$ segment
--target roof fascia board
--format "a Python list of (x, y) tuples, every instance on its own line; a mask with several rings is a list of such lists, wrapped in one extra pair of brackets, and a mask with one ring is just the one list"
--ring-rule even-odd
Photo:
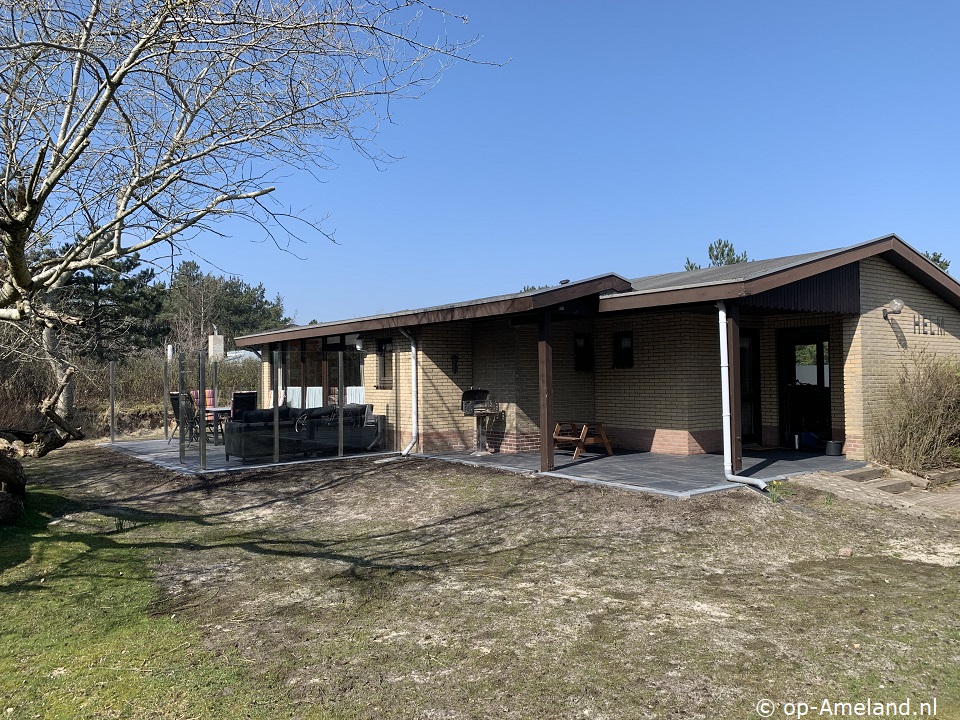
[(912, 250), (895, 235), (889, 235), (825, 257), (750, 280), (741, 280), (682, 289), (636, 293), (601, 298), (600, 312), (659, 307), (670, 305), (731, 299), (759, 293), (803, 279), (854, 262), (886, 252), (899, 252), (900, 248)]
[(923, 285), (947, 302), (960, 310), (960, 283), (941, 270), (935, 267), (923, 256), (907, 246), (910, 253), (890, 252), (880, 254), (882, 258), (916, 281)]
[(587, 296), (604, 292), (622, 292), (629, 291), (632, 287), (629, 281), (619, 275), (611, 274), (602, 277), (546, 289), (530, 296), (532, 309), (541, 309)]
[(654, 291), (645, 293), (607, 296), (600, 298), (600, 313), (624, 310), (650, 308), (674, 305), (693, 304), (740, 297), (744, 294), (744, 283), (739, 281), (729, 283), (663, 291)]
[(884, 238), (837, 253), (828, 257), (816, 260), (748, 281), (744, 285), (745, 294), (755, 294), (811, 277), (818, 274), (892, 250), (896, 250), (894, 237)]
[(247, 347), (264, 343), (358, 332), (403, 328), (414, 326), (477, 319), (500, 315), (508, 315), (542, 309), (583, 297), (610, 291), (622, 292), (631, 288), (630, 282), (615, 273), (538, 291), (531, 294), (491, 301), (462, 304), (451, 307), (412, 311), (385, 316), (298, 327), (238, 337), (235, 342), (238, 347)]

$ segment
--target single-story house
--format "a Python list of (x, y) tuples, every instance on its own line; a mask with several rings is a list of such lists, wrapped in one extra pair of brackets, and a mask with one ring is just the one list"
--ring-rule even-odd
[(387, 419), (388, 445), (424, 452), (475, 448), (479, 430), (475, 417), (465, 416), (460, 404), (464, 391), (481, 387), (499, 402), (500, 414), (492, 416), (484, 437), (488, 451), (540, 451), (542, 470), (553, 469), (553, 433), (555, 420), (599, 421), (620, 448), (680, 454), (727, 452), (734, 473), (744, 444), (789, 447), (825, 440), (839, 441), (848, 459), (870, 457), (870, 429), (880, 422), (884, 399), (890, 385), (921, 350), (960, 358), (960, 284), (894, 234), (848, 247), (706, 269), (668, 273), (629, 280), (615, 274), (562, 283), (554, 287), (439, 306), (282, 329), (237, 338), (238, 347), (261, 347), (265, 391), (278, 385), (298, 408), (331, 402), (342, 396), (374, 405)]

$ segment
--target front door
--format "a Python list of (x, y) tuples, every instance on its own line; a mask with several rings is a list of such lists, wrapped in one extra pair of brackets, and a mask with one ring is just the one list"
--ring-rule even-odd
[(814, 450), (823, 448), (827, 440), (831, 439), (831, 417), (829, 375), (829, 330), (827, 326), (778, 330), (777, 335), (778, 375), (780, 418), (780, 442), (785, 447)]

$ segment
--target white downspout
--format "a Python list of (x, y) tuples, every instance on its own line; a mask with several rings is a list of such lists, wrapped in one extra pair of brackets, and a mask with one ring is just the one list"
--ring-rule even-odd
[(717, 301), (719, 320), (722, 404), (724, 470), (725, 477), (728, 481), (746, 484), (765, 490), (768, 481), (734, 475), (732, 459), (734, 441), (731, 417), (731, 396), (729, 380), (729, 351), (727, 335), (727, 318), (725, 301)]
[(412, 375), (411, 382), (411, 408), (412, 438), (410, 442), (401, 453), (402, 456), (408, 456), (419, 440), (418, 403), (418, 370), (417, 345), (415, 337), (402, 328), (398, 328), (401, 333), (410, 341), (411, 351), (411, 371)]

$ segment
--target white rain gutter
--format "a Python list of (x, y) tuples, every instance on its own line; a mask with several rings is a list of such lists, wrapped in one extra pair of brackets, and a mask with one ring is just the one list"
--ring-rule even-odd
[(717, 302), (719, 321), (722, 404), (724, 470), (725, 477), (728, 481), (751, 485), (765, 491), (768, 482), (776, 478), (763, 480), (734, 475), (732, 460), (734, 441), (731, 417), (731, 397), (729, 377), (729, 349), (728, 345), (726, 304), (722, 300)]
[(411, 405), (412, 409), (411, 414), (411, 420), (413, 432), (411, 441), (401, 453), (402, 456), (408, 456), (419, 440), (418, 403), (418, 370), (417, 345), (415, 337), (402, 328), (398, 328), (400, 332), (410, 341), (411, 351), (411, 372), (412, 376), (411, 385)]

